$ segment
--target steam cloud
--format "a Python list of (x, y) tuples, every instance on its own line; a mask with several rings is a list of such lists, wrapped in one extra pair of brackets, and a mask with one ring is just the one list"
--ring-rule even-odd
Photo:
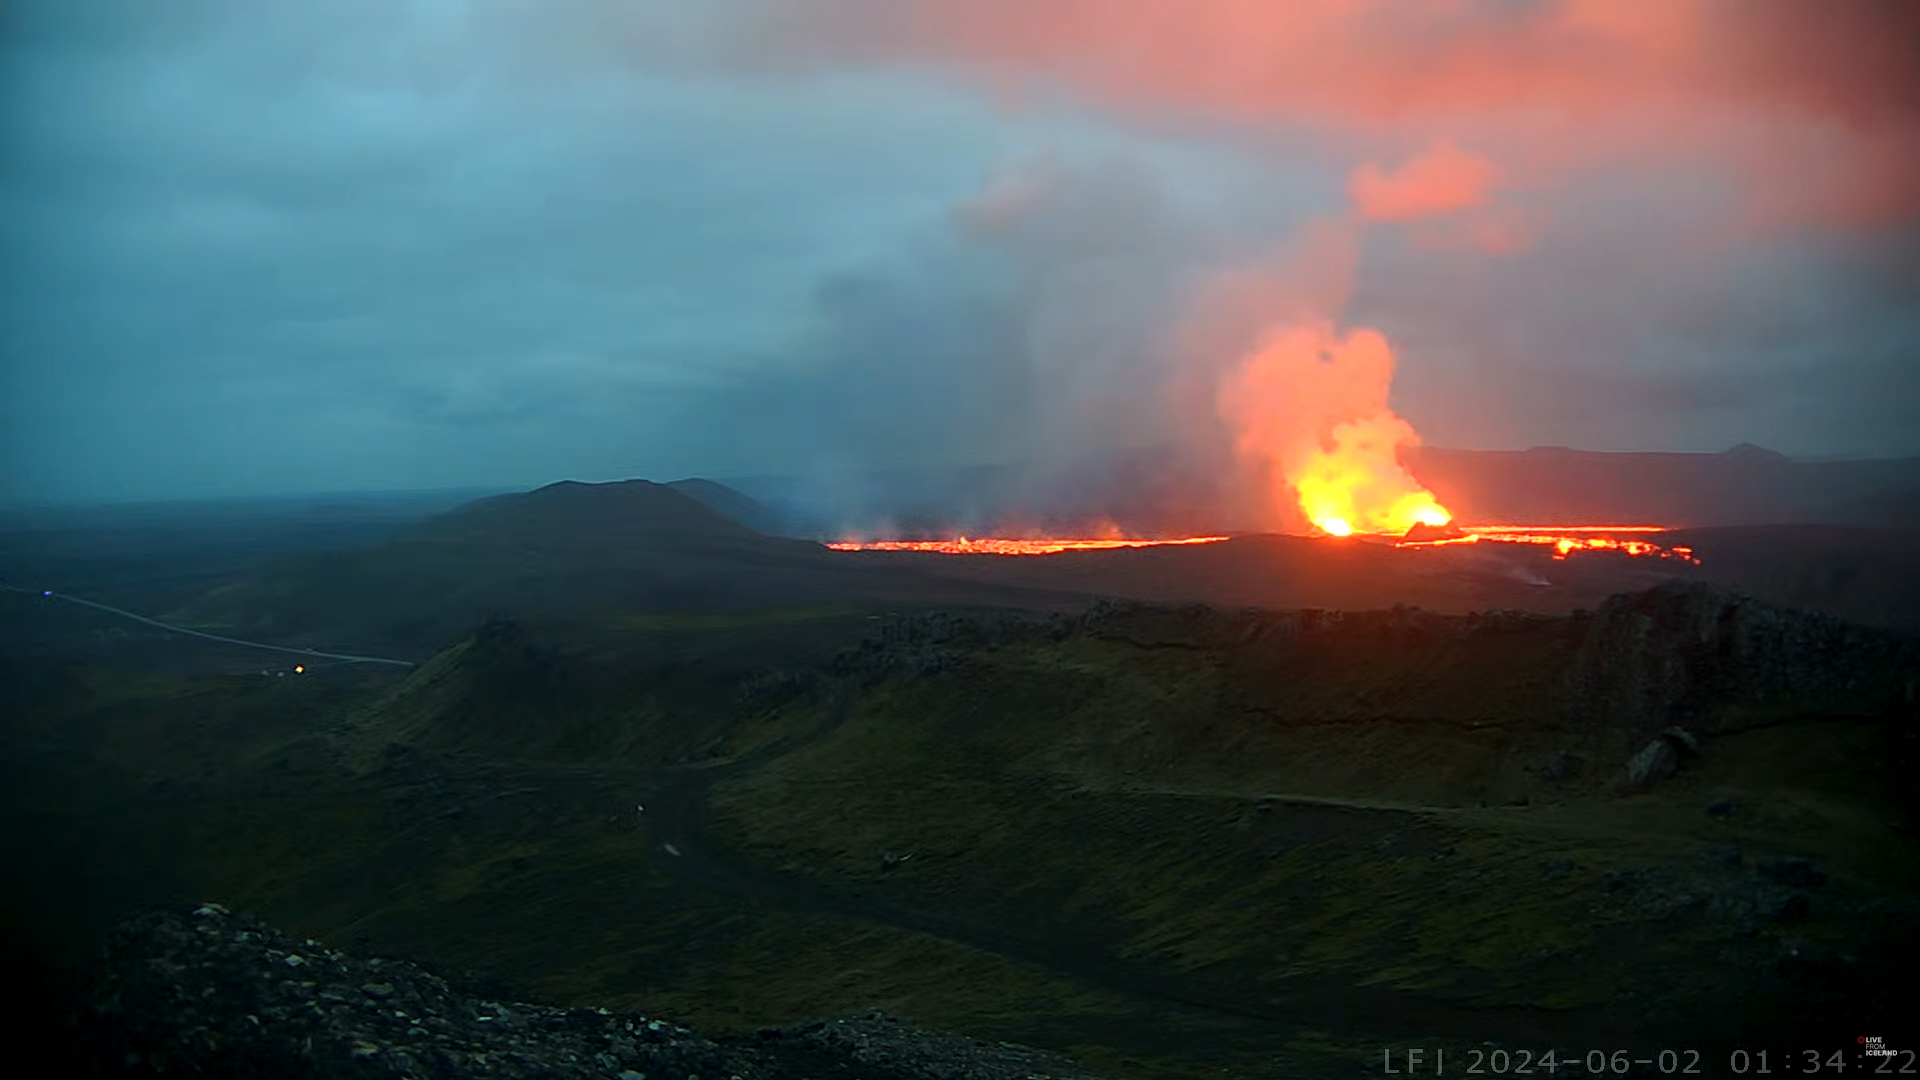
[[(1672, 242), (1705, 260), (1793, 229), (1909, 227), (1920, 215), (1920, 104), (1908, 73), (1920, 65), (1920, 7), (1892, 3), (1558, 0), (1523, 5), (1487, 0), (1410, 5), (1396, 0), (1310, 0), (1282, 5), (1236, 0), (1070, 0), (1036, 5), (1014, 0), (764, 0), (735, 28), (733, 59), (764, 71), (803, 72), (849, 63), (930, 65), (984, 88), (1015, 107), (1085, 108), (1152, 133), (1198, 122), (1258, 139), (1282, 132), (1307, 133), (1322, 153), (1350, 155), (1344, 216), (1325, 205), (1276, 256), (1224, 245), (1152, 250), (1168, 272), (1129, 298), (1083, 264), (1044, 271), (1024, 341), (1035, 370), (1055, 377), (1040, 472), (1058, 475), (1115, 429), (1152, 433), (1169, 474), (1204, 475), (1228, 463), (1231, 482), (1212, 494), (1220, 517), (1271, 527), (1299, 527), (1302, 515), (1279, 492), (1301, 495), (1314, 516), (1385, 529), (1440, 515), (1395, 459), (1419, 435), (1388, 403), (1395, 354), (1380, 329), (1344, 326), (1364, 250), (1403, 239), (1452, 261), (1522, 253), (1584, 224), (1552, 220), (1540, 196), (1618, 181), (1622, 169), (1660, 162), (1718, 212), (1688, 220)], [(1073, 200), (1071, 170), (1054, 161), (1006, 172), (961, 206), (955, 216), (975, 237), (1009, 245), (1032, 239)], [(1089, 335), (1087, 322), (1132, 300), (1137, 317)], [(1440, 348), (1465, 352), (1499, 343), (1471, 328)], [(1485, 426), (1498, 403), (1479, 406)]]
[[(1248, 454), (1246, 404), (1221, 408), (1268, 344), (1301, 337), (1335, 357), (1365, 329), (1386, 339), (1395, 362), (1386, 409), (1442, 447), (1715, 450), (1749, 440), (1792, 454), (1917, 454), (1920, 329), (1920, 5), (1904, 0), (737, 0), (714, 5), (356, 0), (304, 7), (203, 0), (151, 11), (101, 0), (21, 0), (5, 7), (0, 223), (11, 290), (0, 394), (0, 499), (124, 498), (375, 487), (530, 486), (557, 478), (808, 475), (807, 500), (836, 520), (902, 518), (905, 491), (978, 524), (1069, 514), (1178, 531), (1305, 525), (1272, 485), (1295, 454)], [(1316, 446), (1379, 410), (1379, 388), (1334, 408), (1325, 386), (1263, 390), (1262, 409), (1295, 400)], [(974, 467), (942, 487), (906, 471)]]

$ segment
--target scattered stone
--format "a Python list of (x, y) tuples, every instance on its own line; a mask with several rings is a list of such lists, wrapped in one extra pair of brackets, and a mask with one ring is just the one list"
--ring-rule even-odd
[(1629, 788), (1636, 791), (1644, 791), (1678, 771), (1679, 757), (1669, 740), (1662, 738), (1651, 741), (1627, 763), (1627, 783)]
[(159, 909), (129, 921), (111, 933), (82, 1014), (75, 1018), (75, 1075), (168, 1074), (223, 1080), (269, 1076), (294, 1080), (346, 1077), (361, 1080), (433, 1077), (437, 1080), (608, 1080), (791, 1080), (835, 1076), (898, 1080), (1097, 1080), (1069, 1061), (1030, 1048), (983, 1042), (929, 1030), (877, 1013), (774, 1030), (729, 1046), (710, 1041), (669, 1022), (594, 1008), (561, 1008), (472, 997), (405, 960), (360, 960), (294, 939), (216, 905)]
[(1797, 888), (1817, 887), (1826, 883), (1827, 875), (1816, 868), (1809, 859), (1795, 857), (1769, 860), (1757, 866), (1759, 874), (1768, 880), (1784, 885)]
[(1547, 861), (1542, 876), (1544, 881), (1550, 883), (1562, 880), (1571, 874), (1575, 867), (1573, 860), (1565, 858), (1557, 858)]
[(1709, 802), (1704, 809), (1707, 815), (1717, 817), (1725, 817), (1732, 816), (1738, 808), (1737, 803), (1731, 799), (1721, 798)]

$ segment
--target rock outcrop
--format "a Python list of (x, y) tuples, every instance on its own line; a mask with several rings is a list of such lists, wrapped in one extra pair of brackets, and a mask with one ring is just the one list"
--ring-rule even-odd
[(1614, 596), (1588, 617), (1569, 674), (1569, 692), (1576, 716), (1588, 723), (1649, 735), (1675, 724), (1706, 735), (1722, 728), (1734, 716), (1879, 713), (1900, 707), (1920, 665), (1920, 650), (1909, 636), (1858, 627), (1827, 616), (1778, 608), (1705, 584), (1670, 583), (1645, 592)]

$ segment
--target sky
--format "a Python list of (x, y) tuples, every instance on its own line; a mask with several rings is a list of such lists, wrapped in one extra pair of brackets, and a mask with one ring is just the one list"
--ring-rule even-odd
[[(1795, 455), (1920, 455), (1920, 6), (1898, 0), (1175, 0), (289, 0), (10, 0), (0, 18), (0, 501), (89, 501), (705, 476), (815, 475), (950, 464), (1016, 463), (1038, 491), (1120, 458), (1161, 457), (1199, 471), (1247, 467), (1250, 430), (1292, 426), (1324, 444), (1347, 401), (1329, 344), (1381, 337), (1355, 399), (1443, 447), (1718, 451), (1746, 441)], [(1322, 348), (1321, 365), (1261, 366), (1262, 350), (1286, 333)]]

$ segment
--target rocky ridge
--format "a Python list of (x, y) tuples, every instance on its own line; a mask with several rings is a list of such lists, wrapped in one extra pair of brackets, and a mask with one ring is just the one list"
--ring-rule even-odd
[(1706, 734), (1727, 726), (1734, 717), (1759, 717), (1784, 711), (1912, 710), (1920, 693), (1920, 645), (1910, 636), (1855, 626), (1830, 616), (1776, 607), (1704, 584), (1670, 583), (1642, 593), (1615, 595), (1592, 614), (1575, 616), (1583, 634), (1569, 673), (1570, 697), (1585, 720), (1647, 734), (1675, 724)]
[(1789, 713), (1842, 715), (1914, 713), (1920, 706), (1920, 640), (1908, 634), (1857, 626), (1827, 615), (1777, 607), (1713, 585), (1677, 582), (1609, 598), (1598, 610), (1560, 617), (1503, 609), (1452, 616), (1406, 606), (1374, 611), (1229, 609), (1103, 598), (1078, 615), (926, 612), (896, 616), (860, 645), (844, 651), (831, 666), (836, 674), (930, 674), (962, 664), (967, 651), (1085, 635), (1158, 648), (1229, 649), (1329, 633), (1403, 641), (1460, 639), (1483, 633), (1554, 633), (1567, 640), (1560, 707), (1573, 719), (1647, 739), (1677, 727), (1696, 736)]

